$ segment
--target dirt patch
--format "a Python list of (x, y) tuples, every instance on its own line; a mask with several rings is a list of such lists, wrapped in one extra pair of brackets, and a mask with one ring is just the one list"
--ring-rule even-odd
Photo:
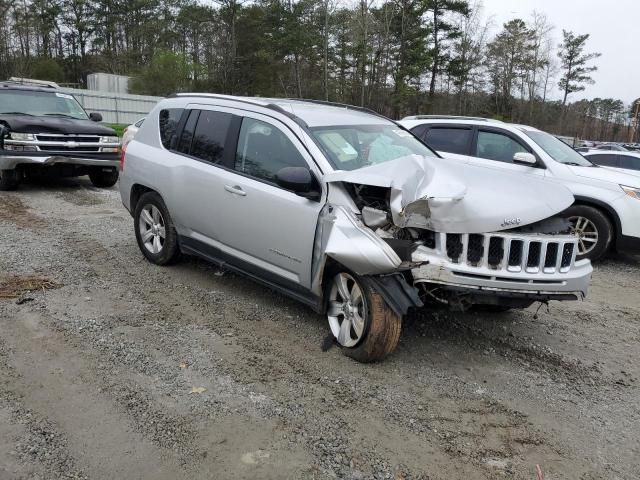
[(36, 276), (0, 276), (0, 299), (5, 299), (16, 298), (30, 292), (39, 291), (45, 291), (60, 288), (62, 285), (52, 281), (44, 277)]
[(4, 193), (0, 197), (0, 221), (8, 221), (22, 228), (40, 228), (45, 225), (44, 221), (39, 217), (33, 214), (29, 209), (16, 194)]

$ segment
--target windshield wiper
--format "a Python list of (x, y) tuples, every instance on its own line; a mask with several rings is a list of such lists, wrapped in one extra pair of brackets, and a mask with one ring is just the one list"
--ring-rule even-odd
[(78, 117), (75, 117), (71, 115), (60, 113), (45, 113), (42, 115), (47, 116), (59, 116), (68, 118), (79, 119)]
[(0, 114), (11, 115), (18, 115), (35, 116), (33, 115), (28, 113), (22, 112), (14, 112), (8, 111), (10, 112), (0, 112)]

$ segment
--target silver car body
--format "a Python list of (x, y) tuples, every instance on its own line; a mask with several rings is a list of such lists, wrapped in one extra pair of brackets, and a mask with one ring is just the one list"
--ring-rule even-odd
[[(481, 165), (453, 165), (440, 158), (413, 155), (350, 171), (335, 170), (309, 131), (317, 126), (392, 125), (403, 135), (411, 134), (386, 118), (355, 109), (303, 101), (196, 94), (184, 94), (161, 102), (149, 115), (128, 147), (119, 185), (124, 206), (131, 212), (140, 191), (153, 190), (161, 194), (174, 222), (182, 250), (234, 266), (260, 280), (278, 284), (287, 293), (321, 310), (323, 271), (328, 258), (360, 275), (383, 276), (409, 272), (415, 286), (423, 285), (502, 296), (520, 296), (537, 300), (578, 298), (587, 294), (592, 268), (588, 260), (576, 261), (576, 236), (512, 230), (548, 218), (570, 206), (574, 198), (565, 187), (536, 176), (525, 181), (517, 174)], [(278, 186), (165, 149), (159, 135), (159, 111), (172, 108), (214, 110), (265, 122), (282, 132), (302, 155), (314, 176), (320, 181), (321, 201), (308, 200)], [(389, 188), (389, 213), (370, 207), (359, 208), (351, 191), (350, 185)], [(398, 231), (431, 231), (434, 243), (415, 246), (409, 259), (403, 259), (388, 242)], [(504, 248), (499, 259), (488, 260), (491, 238), (499, 239)], [(468, 261), (467, 252), (481, 240), (485, 252), (475, 261)], [(454, 261), (447, 253), (447, 242), (454, 237), (462, 250)], [(520, 250), (516, 265), (508, 259), (510, 250)]]

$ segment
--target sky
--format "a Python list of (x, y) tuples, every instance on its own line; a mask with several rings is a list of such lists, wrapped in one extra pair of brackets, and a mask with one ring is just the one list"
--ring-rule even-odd
[[(513, 18), (521, 18), (526, 21), (530, 18), (533, 11), (544, 13), (552, 24), (556, 27), (552, 33), (559, 43), (562, 36), (562, 29), (569, 30), (577, 34), (589, 33), (590, 37), (585, 52), (600, 52), (603, 56), (591, 62), (599, 68), (592, 74), (595, 84), (586, 86), (586, 91), (574, 93), (569, 96), (569, 102), (584, 98), (614, 98), (623, 100), (627, 105), (640, 97), (640, 44), (638, 40), (640, 16), (640, 0), (481, 0), (483, 5), (483, 17), (493, 21), (493, 33), (499, 31), (503, 23)], [(561, 96), (557, 88), (552, 97), (559, 100)]]

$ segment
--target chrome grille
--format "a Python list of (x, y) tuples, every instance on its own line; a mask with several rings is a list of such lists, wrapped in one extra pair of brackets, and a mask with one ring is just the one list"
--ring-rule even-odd
[(478, 268), (488, 268), (492, 270), (505, 270), (509, 272), (542, 273), (568, 272), (574, 263), (577, 250), (577, 238), (569, 235), (558, 236), (527, 234), (492, 233), (490, 234), (439, 234), (440, 248), (452, 262)]
[(99, 143), (101, 137), (97, 136), (88, 135), (58, 134), (36, 134), (36, 140), (40, 142), (63, 142), (72, 141), (78, 143)]

